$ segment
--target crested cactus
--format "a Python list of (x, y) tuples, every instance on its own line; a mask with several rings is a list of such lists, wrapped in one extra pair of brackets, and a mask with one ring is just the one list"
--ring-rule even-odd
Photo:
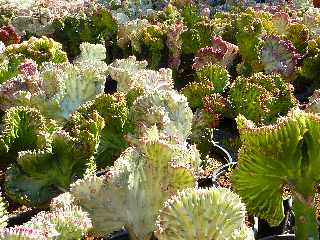
[(267, 74), (274, 73), (280, 73), (283, 77), (291, 79), (289, 78), (296, 72), (296, 67), (301, 56), (297, 50), (294, 46), (290, 41), (281, 40), (278, 36), (273, 35), (264, 37), (264, 41), (263, 46), (261, 50), (261, 61), (265, 71)]
[(196, 71), (197, 78), (201, 81), (207, 81), (212, 83), (214, 88), (214, 92), (217, 93), (221, 93), (225, 91), (229, 84), (230, 76), (227, 69), (224, 67), (214, 64), (209, 64), (201, 68)]
[(239, 48), (239, 52), (243, 60), (248, 66), (252, 72), (256, 72), (261, 69), (260, 62), (260, 56), (259, 51), (263, 42), (261, 37), (263, 29), (262, 23), (260, 19), (255, 16), (252, 9), (248, 9), (248, 10), (240, 14), (236, 19), (235, 23), (237, 31), (235, 37), (236, 37), (237, 45)]
[(48, 239), (65, 240), (79, 240), (91, 229), (92, 225), (91, 221), (87, 213), (85, 212), (79, 207), (74, 204), (74, 200), (69, 193), (65, 193), (53, 199), (50, 205), (50, 211), (48, 212), (43, 211), (39, 213), (35, 216), (31, 218), (31, 220), (24, 224), (25, 227), (29, 227), (33, 229), (38, 230), (44, 233)]
[[(155, 233), (159, 240), (183, 240), (206, 239), (210, 239), (221, 240), (225, 239), (244, 240), (254, 239), (253, 234), (245, 225), (245, 205), (241, 202), (240, 197), (233, 193), (228, 189), (221, 188), (219, 189), (191, 189), (189, 188), (182, 191), (175, 195), (165, 202), (163, 209), (160, 212), (156, 225), (157, 225), (157, 229)], [(242, 236), (238, 233), (242, 232), (247, 233)]]
[(112, 95), (108, 94), (99, 94), (95, 99), (84, 104), (74, 113), (66, 124), (65, 129), (72, 132), (75, 127), (84, 120), (90, 121), (91, 116), (96, 110), (103, 119), (105, 123), (100, 135), (97, 149), (95, 153), (95, 161), (99, 167), (111, 166), (116, 159), (120, 156), (121, 152), (127, 148), (128, 144), (124, 136), (129, 132), (130, 128), (127, 104), (125, 96), (123, 93), (116, 93)]
[(19, 44), (14, 44), (10, 45), (5, 49), (4, 54), (7, 55), (22, 54), (26, 58), (31, 59), (35, 61), (39, 64), (51, 61), (55, 63), (60, 63), (67, 62), (67, 57), (66, 53), (62, 49), (62, 45), (50, 38), (44, 36), (41, 38), (32, 37), (27, 41), (25, 41)]
[(47, 148), (19, 152), (19, 154), (15, 164), (11, 165), (7, 170), (6, 180), (5, 184), (7, 194), (15, 201), (30, 205), (38, 205), (45, 204), (53, 197), (62, 191), (66, 191), (71, 183), (85, 174), (89, 161), (95, 152), (103, 124), (103, 120), (100, 116), (96, 116), (93, 120), (81, 124), (77, 130), (74, 130), (73, 137), (68, 133), (62, 130), (54, 132), (52, 136), (52, 140), (50, 144)]
[(12, 26), (4, 26), (0, 28), (0, 41), (1, 41), (7, 46), (11, 44), (18, 44), (20, 42), (21, 38), (16, 32), (14, 27)]
[[(131, 239), (150, 239), (152, 233), (155, 229), (155, 223), (158, 212), (165, 200), (174, 194), (179, 190), (188, 187), (194, 187), (196, 170), (200, 163), (199, 154), (195, 153), (195, 149), (189, 149), (185, 146), (179, 145), (172, 145), (160, 140), (158, 136), (152, 134), (142, 140), (134, 147), (128, 148), (116, 161), (114, 165), (106, 175), (101, 177), (92, 176), (92, 177), (78, 181), (71, 186), (71, 193), (75, 199), (75, 202), (88, 212), (92, 220), (94, 233), (98, 236), (103, 236), (119, 229), (123, 226), (129, 231)], [(158, 129), (153, 128), (153, 131)]]
[(181, 93), (185, 96), (186, 96), (190, 107), (193, 109), (199, 108), (203, 107), (203, 99), (204, 97), (209, 95), (215, 93), (215, 89), (212, 83), (208, 81), (204, 81), (200, 82), (194, 82), (190, 83), (181, 90)]
[(208, 64), (218, 64), (222, 66), (229, 67), (231, 66), (237, 55), (239, 51), (238, 47), (235, 45), (226, 41), (225, 41), (220, 37), (213, 37), (212, 40), (211, 45), (200, 49), (199, 50), (195, 56), (192, 67), (197, 70)]
[(272, 225), (278, 225), (284, 218), (282, 192), (283, 185), (289, 186), (294, 199), (293, 208), (295, 215), (295, 231), (296, 239), (318, 239), (318, 227), (316, 221), (315, 210), (313, 204), (315, 192), (315, 187), (319, 182), (319, 177), (318, 170), (320, 166), (320, 150), (318, 146), (318, 142), (320, 130), (320, 120), (319, 116), (298, 110), (295, 110), (274, 125), (257, 127), (250, 121), (241, 116), (237, 117), (237, 122), (240, 133), (242, 144), (239, 154), (239, 159), (237, 168), (233, 172), (232, 181), (235, 192), (238, 193), (245, 203), (249, 212), (254, 213), (266, 220)]
[(0, 239), (3, 240), (44, 240), (48, 239), (45, 234), (41, 231), (29, 227), (19, 226), (14, 226), (16, 227), (7, 228), (0, 230)]
[(147, 60), (151, 68), (154, 69), (161, 67), (163, 63), (165, 55), (166, 39), (167, 32), (166, 27), (159, 24), (157, 25), (152, 25), (150, 24), (139, 30), (137, 34), (137, 38), (138, 42), (132, 46), (135, 52), (136, 51), (138, 55)]
[(2, 133), (0, 136), (0, 144), (1, 168), (5, 168), (9, 164), (15, 162), (18, 155), (20, 151), (32, 150), (39, 149), (43, 149), (47, 148), (50, 143), (50, 137), (53, 131), (56, 127), (54, 123), (47, 120), (42, 116), (38, 110), (32, 108), (22, 107), (14, 107), (7, 110), (3, 118)]
[(270, 75), (265, 75), (262, 73), (257, 73), (248, 78), (240, 76), (231, 84), (228, 99), (235, 116), (242, 114), (247, 118), (257, 123), (269, 123), (275, 121), (279, 115), (283, 115), (287, 113), (289, 109), (295, 106), (298, 103), (293, 94), (293, 89), (291, 85), (283, 80), (280, 75), (276, 74)]
[(105, 57), (105, 48), (101, 45), (97, 45), (86, 43), (82, 43), (79, 48), (84, 52), (72, 63), (56, 64), (51, 62), (42, 64), (38, 71), (36, 63), (31, 60), (26, 60), (19, 65), (18, 69), (20, 73), (16, 78), (11, 79), (0, 86), (0, 97), (1, 99), (0, 108), (4, 110), (10, 107), (19, 105), (35, 107), (48, 117), (58, 120), (63, 120), (68, 119), (71, 114), (84, 102), (94, 99), (96, 95), (103, 92), (105, 83), (107, 65), (102, 61)]
[(161, 91), (147, 93), (136, 100), (131, 108), (130, 113), (131, 118), (135, 125), (134, 134), (137, 138), (144, 135), (145, 130), (150, 128), (156, 125), (160, 132), (161, 138), (169, 138), (175, 141), (184, 142), (190, 134), (191, 132), (192, 119), (193, 115), (185, 96), (181, 95), (174, 90), (168, 91), (159, 90)]

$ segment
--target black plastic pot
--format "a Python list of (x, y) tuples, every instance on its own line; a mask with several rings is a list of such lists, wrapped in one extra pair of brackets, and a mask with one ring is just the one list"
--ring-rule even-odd
[[(280, 224), (279, 226), (272, 227), (264, 220), (259, 218), (257, 222), (257, 228), (255, 229), (257, 233), (256, 236), (257, 239), (270, 239), (268, 238), (270, 237), (285, 236), (289, 236), (293, 233), (294, 221), (294, 214), (292, 210), (292, 198), (288, 198), (288, 199), (283, 200), (283, 204), (285, 216), (283, 220)], [(271, 239), (288, 239), (286, 238), (270, 238)]]
[(112, 234), (112, 236), (108, 237), (107, 240), (130, 240), (130, 238), (128, 232), (125, 230), (121, 230), (123, 231), (120, 231), (116, 233)]
[(220, 167), (214, 171), (211, 178), (212, 182), (215, 187), (219, 187), (219, 183), (218, 185), (217, 180), (221, 177), (226, 175), (230, 170), (235, 168), (237, 164), (237, 162), (230, 162)]
[(222, 167), (234, 163), (234, 161), (232, 157), (228, 151), (226, 149), (219, 145), (215, 142), (212, 141), (212, 148), (210, 151), (210, 157), (222, 162), (223, 166), (214, 171), (213, 175), (211, 176), (210, 177), (202, 178), (198, 180), (198, 186), (201, 187), (210, 187), (215, 186), (212, 176), (216, 176), (215, 175), (217, 174), (217, 171), (220, 171)]

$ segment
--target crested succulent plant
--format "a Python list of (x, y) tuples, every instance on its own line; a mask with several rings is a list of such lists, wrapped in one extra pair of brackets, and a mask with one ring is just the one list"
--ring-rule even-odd
[(235, 35), (238, 48), (239, 46), (239, 52), (243, 60), (249, 67), (251, 72), (256, 72), (261, 69), (260, 62), (260, 56), (259, 51), (262, 45), (262, 37), (261, 39), (263, 28), (262, 23), (260, 19), (256, 17), (252, 9), (248, 9), (244, 12), (240, 13), (236, 19), (235, 24), (237, 31)]
[(126, 134), (131, 130), (128, 115), (128, 111), (126, 97), (123, 93), (116, 93), (112, 95), (108, 94), (100, 94), (93, 100), (83, 105), (74, 113), (66, 124), (65, 129), (72, 132), (75, 127), (85, 119), (90, 120), (92, 113), (97, 111), (104, 120), (104, 126), (101, 133), (99, 142), (95, 156), (95, 161), (99, 167), (111, 166), (116, 159), (120, 156), (121, 152), (127, 148), (128, 144), (125, 138)]
[(304, 24), (300, 23), (292, 23), (288, 26), (287, 33), (285, 36), (285, 38), (292, 42), (295, 48), (302, 54), (306, 52), (306, 49), (308, 45), (309, 37), (310, 35), (309, 30)]
[(46, 240), (48, 239), (45, 234), (41, 231), (33, 229), (33, 228), (21, 226), (14, 226), (16, 227), (12, 227), (3, 229), (0, 230), (0, 239), (3, 240)]
[(273, 28), (277, 34), (282, 35), (287, 33), (289, 25), (291, 20), (289, 14), (283, 11), (279, 11), (279, 12), (274, 13), (272, 17), (272, 24)]
[(156, 69), (163, 66), (166, 55), (165, 56), (166, 40), (167, 31), (165, 27), (161, 25), (152, 25), (150, 24), (139, 30), (137, 34), (137, 43), (132, 46), (134, 51), (142, 58), (147, 60), (151, 69)]
[(230, 76), (227, 69), (225, 67), (215, 64), (208, 64), (197, 70), (196, 73), (198, 80), (202, 82), (211, 82), (213, 86), (215, 94), (216, 93), (223, 93), (230, 83), (229, 80), (230, 80)]
[(32, 37), (27, 41), (25, 41), (19, 44), (13, 44), (6, 47), (4, 53), (6, 55), (22, 54), (26, 58), (31, 59), (35, 61), (39, 64), (50, 61), (54, 63), (60, 63), (67, 62), (67, 57), (66, 53), (62, 49), (62, 45), (50, 38), (44, 36), (40, 38)]
[(75, 202), (88, 212), (92, 220), (94, 233), (98, 236), (104, 236), (114, 231), (119, 230), (123, 225), (128, 230), (131, 239), (150, 239), (152, 233), (155, 229), (155, 223), (158, 212), (165, 200), (183, 188), (195, 186), (195, 179), (194, 175), (200, 163), (199, 155), (194, 148), (189, 149), (185, 146), (181, 145), (172, 145), (160, 140), (156, 128), (153, 128), (149, 134), (134, 147), (128, 148), (116, 161), (114, 165), (106, 175), (101, 177), (94, 176), (78, 181), (71, 186), (71, 194), (75, 198)]
[(263, 46), (261, 50), (261, 60), (264, 70), (267, 74), (274, 73), (279, 73), (284, 77), (290, 79), (295, 72), (298, 62), (301, 58), (301, 56), (297, 50), (291, 42), (287, 40), (281, 40), (280, 37), (273, 35), (269, 36), (265, 36)]
[(117, 81), (117, 90), (120, 91), (127, 91), (132, 84), (132, 78), (137, 71), (142, 70), (147, 68), (148, 62), (146, 61), (137, 61), (135, 56), (129, 56), (128, 58), (124, 59), (117, 59), (112, 63), (108, 66), (108, 72), (113, 80)]
[(240, 133), (240, 137), (242, 142), (242, 146), (239, 152), (239, 158), (237, 167), (233, 172), (232, 181), (235, 192), (238, 193), (246, 205), (249, 211), (268, 221), (270, 225), (277, 225), (282, 221), (284, 216), (283, 207), (282, 189), (284, 184), (289, 187), (294, 200), (293, 204), (293, 208), (295, 215), (295, 233), (296, 239), (318, 239), (319, 235), (315, 214), (314, 201), (315, 187), (319, 182), (318, 170), (320, 165), (318, 141), (320, 130), (320, 120), (319, 116), (299, 110), (295, 110), (274, 125), (257, 127), (250, 121), (241, 116), (237, 117), (237, 122)]
[(12, 26), (4, 26), (0, 28), (0, 41), (2, 41), (6, 46), (12, 44), (18, 44), (20, 42), (21, 38), (16, 32), (14, 27)]
[(300, 72), (302, 76), (306, 78), (310, 82), (317, 88), (319, 87), (319, 83), (318, 78), (320, 73), (319, 69), (320, 63), (320, 37), (316, 37), (318, 38), (313, 39), (308, 42), (307, 53), (303, 61)]
[(19, 152), (16, 163), (11, 165), (7, 170), (6, 180), (5, 184), (7, 194), (15, 201), (30, 205), (38, 205), (45, 204), (53, 197), (59, 193), (67, 190), (72, 182), (84, 175), (90, 159), (96, 150), (99, 138), (103, 125), (103, 119), (95, 113), (92, 117), (91, 121), (83, 122), (79, 123), (78, 129), (74, 129), (72, 133), (73, 137), (68, 133), (62, 130), (56, 131), (52, 134), (50, 143), (48, 147), (44, 149), (38, 149)]
[[(156, 223), (157, 227), (155, 234), (159, 240), (183, 240), (206, 239), (210, 239), (221, 240), (225, 239), (244, 240), (254, 239), (253, 233), (245, 224), (245, 206), (241, 201), (240, 197), (226, 188), (212, 189), (194, 189), (190, 188), (184, 190), (173, 196), (165, 202)], [(239, 234), (243, 231), (243, 235)]]
[(194, 82), (190, 83), (181, 90), (181, 92), (185, 97), (186, 95), (190, 108), (195, 109), (203, 107), (203, 99), (204, 97), (209, 95), (215, 93), (215, 89), (212, 83), (208, 81), (203, 81), (199, 82)]
[(130, 111), (130, 116), (135, 126), (133, 135), (138, 138), (142, 136), (146, 130), (156, 125), (160, 132), (161, 138), (168, 138), (178, 142), (184, 142), (190, 134), (191, 132), (192, 119), (193, 115), (187, 101), (186, 97), (173, 90), (167, 91), (161, 90), (159, 91), (147, 93), (136, 99)]
[(15, 107), (7, 110), (4, 115), (2, 121), (3, 125), (1, 127), (2, 132), (0, 136), (0, 149), (1, 162), (0, 164), (2, 169), (7, 167), (8, 164), (15, 162), (18, 155), (20, 151), (32, 150), (39, 149), (45, 149), (50, 143), (50, 136), (56, 128), (55, 124), (45, 119), (38, 110), (32, 108), (24, 107)]
[(242, 114), (247, 118), (257, 123), (267, 123), (274, 122), (279, 115), (284, 115), (293, 107), (298, 103), (294, 96), (292, 86), (284, 81), (281, 76), (277, 74), (265, 75), (262, 73), (257, 73), (248, 78), (240, 76), (231, 84), (228, 99), (235, 116)]
[(181, 62), (181, 59), (180, 59), (182, 51), (182, 38), (181, 36), (184, 31), (186, 31), (186, 28), (182, 22), (176, 22), (169, 26), (168, 30), (167, 35), (166, 45), (169, 50), (169, 52), (168, 67), (169, 67), (177, 71), (179, 67)]
[(94, 99), (96, 95), (103, 92), (105, 83), (107, 65), (103, 61), (105, 54), (105, 50), (102, 45), (98, 45), (83, 43), (79, 48), (84, 52), (74, 62), (74, 64), (67, 63), (61, 64), (55, 64), (51, 62), (42, 64), (39, 70), (37, 70), (37, 65), (28, 59), (17, 67), (21, 73), (16, 77), (0, 85), (0, 97), (1, 99), (0, 108), (4, 110), (10, 107), (20, 105), (27, 106), (31, 106), (39, 109), (42, 113), (51, 118), (59, 120), (68, 119), (71, 113), (75, 111), (82, 103)]
[[(68, 56), (72, 59), (79, 55), (80, 51), (80, 45), (84, 42), (88, 42), (92, 44), (102, 43), (106, 43), (106, 46), (110, 47), (112, 49), (113, 46), (108, 46), (110, 43), (115, 45), (118, 28), (116, 20), (112, 16), (111, 12), (105, 8), (100, 8), (95, 6), (95, 3), (91, 2), (89, 5), (91, 9), (87, 11), (80, 10), (78, 13), (73, 15), (69, 14), (62, 18), (58, 18), (54, 20), (53, 24), (54, 31), (52, 35), (55, 39), (63, 44), (64, 49), (68, 54)], [(110, 62), (109, 56), (107, 56), (107, 62)]]
[[(31, 218), (31, 220), (24, 224), (25, 227), (29, 227), (35, 230), (38, 230), (42, 232), (46, 235), (47, 239), (66, 240), (79, 240), (83, 238), (86, 233), (91, 229), (92, 225), (91, 221), (87, 213), (83, 211), (80, 207), (73, 203), (74, 199), (72, 197), (69, 193), (65, 193), (53, 199), (50, 205), (50, 211), (48, 212), (43, 211), (39, 213), (35, 216)], [(64, 201), (63, 204), (59, 202)]]

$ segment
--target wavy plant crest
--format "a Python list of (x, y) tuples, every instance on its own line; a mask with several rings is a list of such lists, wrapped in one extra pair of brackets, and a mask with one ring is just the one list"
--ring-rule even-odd
[(316, 115), (303, 112), (299, 110), (295, 110), (286, 117), (281, 119), (277, 124), (258, 128), (251, 122), (240, 115), (237, 119), (238, 127), (240, 131), (242, 143), (242, 147), (239, 153), (239, 160), (237, 169), (233, 173), (232, 178), (234, 189), (241, 197), (246, 204), (249, 211), (255, 213), (260, 217), (267, 220), (272, 225), (278, 225), (282, 220), (284, 216), (282, 201), (282, 189), (284, 184), (288, 185), (292, 192), (294, 199), (294, 205), (296, 228), (296, 239), (318, 239), (318, 232), (313, 204), (315, 187), (319, 181), (320, 153), (319, 143), (320, 135), (320, 118)]

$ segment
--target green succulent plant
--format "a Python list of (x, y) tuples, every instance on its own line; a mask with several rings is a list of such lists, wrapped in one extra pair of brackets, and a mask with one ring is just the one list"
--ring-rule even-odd
[(4, 54), (8, 56), (19, 54), (23, 55), (26, 58), (36, 61), (39, 65), (44, 62), (63, 63), (68, 61), (66, 53), (62, 49), (62, 44), (57, 42), (50, 38), (44, 36), (40, 38), (32, 37), (27, 41), (25, 41), (19, 44), (14, 44), (10, 45), (5, 48)]
[(281, 76), (276, 74), (270, 75), (265, 75), (262, 73), (257, 73), (248, 78), (240, 76), (231, 84), (228, 99), (231, 108), (235, 116), (242, 114), (247, 118), (257, 123), (267, 123), (274, 122), (280, 115), (284, 115), (293, 107), (298, 103), (294, 96), (292, 86), (284, 81)]
[(295, 110), (287, 116), (279, 120), (276, 124), (262, 127), (257, 127), (250, 121), (240, 115), (237, 120), (242, 146), (239, 152), (239, 159), (237, 168), (233, 171), (232, 178), (233, 187), (236, 193), (238, 193), (246, 205), (249, 212), (254, 213), (260, 217), (268, 221), (271, 226), (280, 224), (284, 217), (283, 200), (282, 194), (284, 185), (289, 186), (292, 195), (294, 199), (293, 208), (295, 215), (295, 231), (296, 239), (319, 239), (317, 222), (316, 221), (314, 202), (315, 192), (315, 186), (319, 183), (320, 151), (318, 144), (320, 129), (320, 120), (319, 116), (298, 110)]
[(50, 143), (50, 139), (53, 132), (56, 128), (56, 124), (54, 122), (46, 120), (40, 113), (39, 111), (33, 108), (23, 107), (15, 107), (7, 110), (3, 118), (3, 123), (1, 127), (2, 132), (0, 136), (0, 148), (1, 164), (1, 168), (5, 168), (11, 163), (15, 162), (19, 154), (19, 152), (29, 150), (43, 149), (47, 148)]
[(201, 68), (196, 71), (197, 78), (202, 82), (211, 82), (213, 85), (215, 94), (216, 93), (220, 93), (224, 92), (227, 87), (230, 84), (229, 79), (230, 81), (230, 76), (227, 69), (225, 67), (215, 64), (208, 64)]
[(239, 196), (229, 190), (224, 188), (214, 189), (194, 189), (190, 188), (184, 190), (173, 196), (165, 202), (156, 223), (157, 227), (155, 234), (159, 240), (181, 240), (210, 239), (221, 240), (225, 239), (244, 240), (254, 239), (253, 233), (245, 224), (245, 206), (241, 201)]
[(70, 121), (66, 124), (66, 128), (70, 131), (77, 125), (80, 119), (90, 119), (90, 115), (94, 112), (97, 111), (104, 121), (104, 126), (99, 137), (99, 141), (97, 149), (95, 153), (95, 161), (98, 167), (100, 168), (113, 165), (113, 162), (120, 156), (121, 152), (127, 148), (128, 144), (125, 138), (126, 134), (131, 131), (131, 126), (129, 121), (127, 103), (125, 94), (121, 93), (115, 93), (114, 95), (106, 94), (99, 94), (95, 99), (84, 104), (74, 113)]
[(195, 179), (194, 175), (200, 163), (200, 159), (198, 154), (194, 148), (189, 149), (180, 145), (172, 145), (160, 140), (156, 128), (153, 128), (150, 134), (134, 146), (127, 149), (114, 164), (106, 175), (101, 177), (92, 176), (86, 179), (77, 181), (71, 188), (71, 193), (77, 203), (88, 212), (93, 223), (93, 232), (98, 236), (104, 236), (125, 226), (129, 233), (131, 239), (150, 239), (155, 228), (155, 223), (158, 212), (165, 200), (182, 188), (195, 186)]
[(5, 183), (6, 192), (9, 197), (15, 201), (29, 205), (40, 205), (47, 204), (49, 200), (59, 193), (67, 191), (71, 183), (77, 179), (83, 177), (86, 171), (89, 162), (96, 150), (103, 124), (103, 118), (94, 113), (91, 120), (80, 122), (76, 129), (71, 133), (61, 130), (56, 131), (52, 134), (50, 144), (44, 149), (38, 149), (19, 152), (16, 162), (8, 167)]

